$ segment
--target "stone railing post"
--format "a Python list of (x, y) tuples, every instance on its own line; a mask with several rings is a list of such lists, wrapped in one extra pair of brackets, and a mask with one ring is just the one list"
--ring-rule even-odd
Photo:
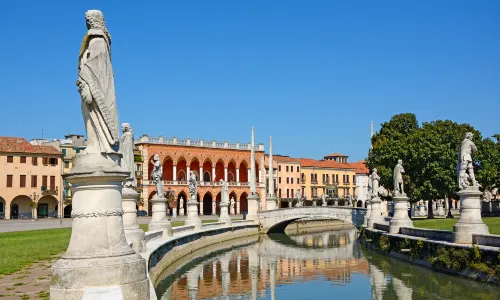
[(409, 218), (408, 213), (408, 205), (409, 199), (408, 197), (399, 195), (393, 198), (394, 206), (394, 215), (389, 224), (389, 233), (399, 233), (399, 227), (413, 227), (413, 221)]
[(130, 188), (123, 188), (122, 194), (124, 215), (123, 216), (123, 224), (124, 228), (125, 236), (128, 242), (132, 244), (132, 248), (136, 253), (140, 253), (146, 250), (145, 238), (145, 234), (143, 230), (138, 227), (137, 220), (137, 214), (136, 205), (140, 194), (134, 190)]
[(155, 194), (151, 200), (152, 204), (152, 218), (150, 224), (149, 222), (148, 231), (154, 231), (163, 230), (163, 238), (173, 237), (171, 224), (168, 220), (166, 214), (167, 210), (166, 206), (167, 202), (167, 198), (161, 198), (156, 195)]

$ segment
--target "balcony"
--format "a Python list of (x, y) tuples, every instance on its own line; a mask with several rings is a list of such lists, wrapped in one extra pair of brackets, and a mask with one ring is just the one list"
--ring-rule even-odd
[(48, 188), (47, 186), (41, 186), (41, 190), (42, 196), (49, 195), (57, 195), (58, 193), (58, 187), (52, 187)]

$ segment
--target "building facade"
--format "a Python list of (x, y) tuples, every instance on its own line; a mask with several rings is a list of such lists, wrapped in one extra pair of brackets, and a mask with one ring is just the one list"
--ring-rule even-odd
[(301, 166), (300, 159), (297, 159), (286, 156), (274, 156), (273, 159), (277, 161), (278, 165), (278, 181), (276, 186), (278, 187), (277, 197), (280, 199), (280, 203), (288, 205), (288, 202), (296, 198), (296, 194), (297, 190), (301, 189), (300, 175), (301, 173)]
[[(135, 167), (141, 170), (136, 173), (138, 180), (138, 190), (142, 195), (138, 207), (151, 213), (151, 199), (156, 194), (156, 189), (151, 179), (152, 161), (154, 155), (159, 154), (163, 168), (163, 184), (166, 191), (169, 189), (175, 193), (176, 201), (176, 211), (182, 215), (187, 213), (188, 187), (189, 174), (192, 170), (198, 179), (198, 210), (200, 215), (214, 215), (220, 213), (221, 188), (219, 184), (220, 179), (228, 181), (230, 197), (235, 199), (235, 208), (229, 214), (239, 214), (248, 211), (248, 205), (247, 198), (250, 193), (249, 183), (250, 173), (250, 160), (251, 144), (246, 144), (197, 140), (157, 137), (151, 137), (144, 135), (135, 141), (136, 148), (141, 157), (136, 160), (141, 160)], [(266, 193), (265, 176), (265, 169), (262, 165), (265, 156), (263, 143), (255, 146), (255, 167), (257, 182), (257, 192), (260, 196), (261, 202), (265, 202)], [(184, 211), (179, 211), (182, 205)]]
[(62, 173), (63, 169), (62, 164), (62, 153), (52, 146), (33, 145), (23, 138), (15, 137), (0, 137), (0, 217), (7, 219), (57, 217), (62, 215)]

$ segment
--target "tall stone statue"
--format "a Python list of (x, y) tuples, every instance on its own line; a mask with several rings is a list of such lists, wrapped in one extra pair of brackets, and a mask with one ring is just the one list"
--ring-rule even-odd
[(234, 209), (235, 209), (235, 201), (234, 197), (231, 197), (230, 203), (231, 211), (234, 211), (232, 212), (236, 213)]
[(128, 172), (130, 172), (130, 176), (125, 180), (124, 186), (130, 188), (134, 189), (137, 187), (135, 175), (134, 164), (134, 135), (129, 123), (122, 123), (122, 131), (123, 133), (120, 139), (120, 151), (123, 156), (121, 160), (121, 164), (122, 168)]
[(393, 175), (394, 193), (395, 196), (400, 196), (398, 195), (404, 196), (406, 195), (404, 191), (404, 186), (402, 174), (406, 173), (405, 172), (405, 171), (402, 164), (402, 160), (400, 159), (399, 159), (397, 164), (394, 169)]
[(229, 195), (228, 188), (228, 182), (221, 179), (220, 181), (221, 187), (221, 203), (228, 204), (229, 204), (229, 198), (228, 200)]
[(155, 154), (152, 161), (151, 162), (153, 165), (153, 169), (151, 175), (152, 180), (156, 187), (157, 194), (155, 195), (159, 198), (163, 198), (165, 197), (165, 193), (162, 180), (163, 173), (162, 170), (162, 164), (160, 160), (159, 154)]
[(192, 171), (190, 171), (189, 186), (190, 199), (187, 201), (197, 201), (197, 181), (196, 174)]
[(379, 187), (380, 177), (377, 173), (377, 169), (375, 167), (372, 171), (372, 173), (368, 182), (368, 189), (370, 197), (370, 199), (378, 196)]
[(472, 142), (473, 136), (472, 132), (467, 132), (464, 139), (461, 144), (458, 157), (458, 184), (461, 189), (466, 189), (472, 182), (472, 186), (478, 186), (478, 185), (475, 179), (473, 165), (472, 160), (472, 156), (477, 150), (477, 146)]
[(111, 36), (107, 30), (102, 12), (97, 10), (88, 10), (85, 15), (88, 32), (84, 36), (80, 50), (78, 69), (78, 78), (76, 82), (81, 98), (81, 108), (86, 129), (87, 145), (85, 152), (91, 154), (96, 154), (100, 153), (106, 156), (117, 153), (119, 149), (119, 142), (118, 117), (114, 84), (114, 76), (111, 61)]

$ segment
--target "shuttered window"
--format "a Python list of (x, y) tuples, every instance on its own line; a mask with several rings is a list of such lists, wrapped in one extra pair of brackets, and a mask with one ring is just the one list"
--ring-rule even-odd
[(13, 185), (13, 175), (7, 175), (7, 187), (12, 187)]
[(26, 187), (26, 175), (20, 175), (20, 187), (22, 188)]
[(31, 178), (31, 187), (36, 188), (37, 186), (37, 177), (36, 175), (32, 175)]

